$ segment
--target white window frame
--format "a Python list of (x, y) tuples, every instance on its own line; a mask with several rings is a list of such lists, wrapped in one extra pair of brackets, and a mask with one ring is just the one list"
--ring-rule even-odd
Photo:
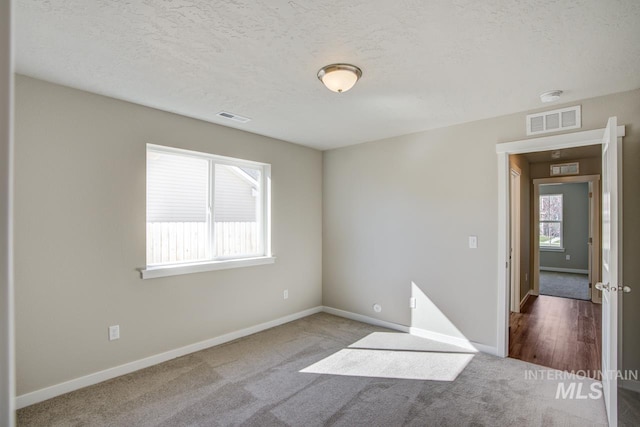
[[(561, 252), (564, 251), (564, 197), (562, 193), (556, 193), (552, 194), (551, 193), (547, 194), (539, 194), (538, 199), (538, 221), (539, 225), (538, 229), (541, 229), (540, 225), (544, 223), (560, 223), (560, 246), (556, 246), (544, 245), (539, 242), (539, 249), (542, 251), (551, 251), (549, 252), (557, 251)], [(540, 220), (540, 210), (542, 205), (541, 200), (542, 197), (550, 197), (553, 196), (560, 196), (562, 205), (562, 220)], [(538, 234), (538, 242), (540, 236)]]
[[(141, 278), (146, 279), (209, 271), (258, 265), (271, 264), (275, 262), (275, 258), (271, 252), (271, 165), (269, 164), (188, 150), (152, 144), (147, 144), (146, 152), (154, 152), (189, 156), (210, 161), (207, 224), (209, 235), (209, 245), (207, 252), (210, 258), (204, 261), (166, 264), (147, 264), (145, 268), (140, 268)], [(214, 165), (221, 165), (243, 167), (261, 170), (259, 183), (260, 189), (259, 193), (258, 226), (258, 255), (213, 257), (213, 247), (215, 240), (215, 229), (213, 220), (215, 187), (215, 170)]]

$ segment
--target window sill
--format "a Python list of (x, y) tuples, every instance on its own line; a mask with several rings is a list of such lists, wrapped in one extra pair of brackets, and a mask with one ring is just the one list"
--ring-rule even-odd
[(265, 256), (263, 257), (248, 258), (228, 260), (210, 261), (195, 263), (172, 265), (153, 266), (139, 269), (141, 275), (141, 279), (148, 279), (172, 276), (209, 271), (262, 265), (275, 263), (276, 258), (271, 256)]
[(541, 247), (539, 248), (541, 252), (565, 252), (565, 248), (559, 248), (545, 247)]

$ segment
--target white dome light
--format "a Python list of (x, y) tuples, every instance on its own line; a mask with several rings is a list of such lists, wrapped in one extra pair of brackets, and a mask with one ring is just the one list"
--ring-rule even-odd
[(319, 70), (317, 76), (328, 89), (334, 92), (340, 93), (345, 92), (352, 88), (362, 75), (362, 71), (356, 66), (348, 64), (332, 64), (324, 67)]

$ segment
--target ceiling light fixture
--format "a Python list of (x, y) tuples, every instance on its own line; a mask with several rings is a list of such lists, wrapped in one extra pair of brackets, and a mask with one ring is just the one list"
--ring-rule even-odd
[(346, 92), (352, 88), (362, 75), (361, 69), (356, 66), (348, 64), (332, 64), (323, 67), (318, 71), (317, 78), (330, 90), (339, 93)]
[(553, 102), (559, 100), (563, 92), (562, 90), (551, 90), (553, 91), (548, 91), (541, 94), (540, 98), (543, 103)]

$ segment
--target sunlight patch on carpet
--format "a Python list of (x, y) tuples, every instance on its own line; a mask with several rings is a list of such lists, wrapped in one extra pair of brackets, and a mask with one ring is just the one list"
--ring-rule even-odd
[(374, 332), (349, 346), (349, 348), (374, 349), (381, 350), (395, 350), (452, 353), (475, 353), (478, 351), (469, 345), (467, 348), (459, 346), (429, 339), (405, 333), (389, 332)]
[(300, 371), (306, 373), (387, 378), (444, 381), (454, 381), (475, 355), (467, 353), (456, 353), (412, 351), (377, 350), (361, 349), (344, 349)]

